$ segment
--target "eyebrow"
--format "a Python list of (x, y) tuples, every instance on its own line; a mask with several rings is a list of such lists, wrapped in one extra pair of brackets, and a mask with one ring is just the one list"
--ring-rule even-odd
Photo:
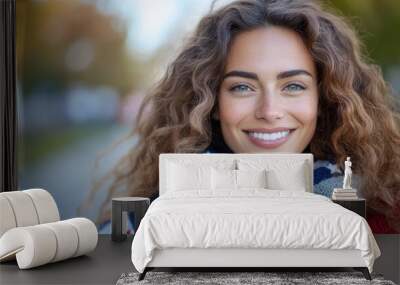
[[(257, 80), (259, 79), (256, 73), (238, 70), (234, 70), (229, 72), (224, 75), (223, 80), (228, 77), (242, 77)], [(301, 69), (295, 69), (293, 70), (283, 71), (277, 75), (277, 79), (282, 79), (299, 75), (306, 75), (312, 77), (314, 77), (308, 71)]]

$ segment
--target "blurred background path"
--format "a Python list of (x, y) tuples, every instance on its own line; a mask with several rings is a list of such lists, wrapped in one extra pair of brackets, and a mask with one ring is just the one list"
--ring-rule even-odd
[[(119, 147), (105, 157), (105, 161), (102, 161), (97, 169), (95, 169), (95, 162), (100, 150), (103, 150), (110, 146), (113, 142), (125, 135), (130, 129), (126, 127), (109, 126), (97, 131), (95, 135), (87, 136), (83, 136), (61, 150), (48, 155), (25, 169), (21, 175), (20, 188), (24, 189), (31, 188), (42, 188), (51, 192), (57, 203), (62, 219), (69, 219), (77, 216), (77, 207), (83, 202), (92, 186), (93, 178), (103, 174), (113, 166), (124, 153), (126, 149)], [(105, 196), (107, 188), (102, 188), (88, 212), (85, 212), (87, 216), (94, 218)]]

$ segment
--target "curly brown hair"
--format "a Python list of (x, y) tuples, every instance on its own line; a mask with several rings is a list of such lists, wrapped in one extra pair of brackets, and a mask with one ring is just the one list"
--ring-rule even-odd
[(316, 1), (264, 0), (242, 0), (236, 1), (209, 13), (202, 18), (196, 29), (174, 61), (169, 65), (163, 77), (145, 99), (139, 111), (136, 124), (131, 134), (138, 137), (138, 143), (124, 156), (110, 175), (114, 178), (103, 206), (103, 211), (119, 187), (125, 186), (125, 195), (150, 197), (158, 192), (158, 158), (160, 153), (202, 153), (215, 138), (218, 127), (211, 116), (217, 107), (217, 96), (232, 39), (239, 33), (261, 27), (280, 26), (296, 31), (302, 38), (312, 57), (317, 68), (319, 95), (319, 115), (315, 134), (308, 148), (316, 159), (334, 159), (340, 166), (349, 155), (355, 166), (353, 171), (361, 177), (361, 190), (368, 203), (369, 207), (384, 215), (394, 228), (400, 229), (399, 209), (400, 199), (400, 147), (399, 116), (391, 93), (383, 78), (379, 67), (368, 62), (367, 58), (363, 56), (362, 47), (355, 32), (344, 18)]

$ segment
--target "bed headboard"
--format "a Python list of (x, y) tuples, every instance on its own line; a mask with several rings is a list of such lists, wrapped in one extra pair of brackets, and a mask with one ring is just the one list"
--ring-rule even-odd
[(191, 165), (209, 165), (218, 168), (233, 169), (237, 169), (237, 161), (254, 162), (261, 162), (272, 163), (277, 161), (298, 162), (304, 161), (306, 167), (305, 176), (307, 182), (306, 192), (313, 192), (313, 155), (308, 153), (306, 154), (271, 154), (249, 153), (236, 153), (232, 154), (224, 153), (200, 153), (202, 154), (194, 153), (164, 153), (159, 155), (159, 195), (163, 194), (167, 191), (166, 188), (168, 164), (170, 162), (178, 163), (190, 166)]

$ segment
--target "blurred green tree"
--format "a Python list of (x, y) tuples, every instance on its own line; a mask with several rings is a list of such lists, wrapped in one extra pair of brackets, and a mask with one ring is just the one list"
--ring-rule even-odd
[(400, 24), (400, 1), (396, 0), (335, 0), (327, 2), (332, 6), (341, 12), (356, 28), (360, 36), (366, 47), (368, 56), (376, 63), (380, 65), (384, 71), (391, 67), (400, 65), (400, 36), (399, 32)]
[(142, 80), (142, 63), (129, 53), (125, 45), (126, 29), (123, 23), (118, 18), (102, 14), (98, 11), (94, 5), (82, 3), (78, 1), (41, 1), (17, 0), (17, 48), (18, 74), (22, 84), (22, 95), (27, 96), (44, 80), (56, 90), (62, 90), (72, 82), (79, 82), (89, 85), (110, 85), (116, 88), (123, 95), (130, 91), (133, 87)]

